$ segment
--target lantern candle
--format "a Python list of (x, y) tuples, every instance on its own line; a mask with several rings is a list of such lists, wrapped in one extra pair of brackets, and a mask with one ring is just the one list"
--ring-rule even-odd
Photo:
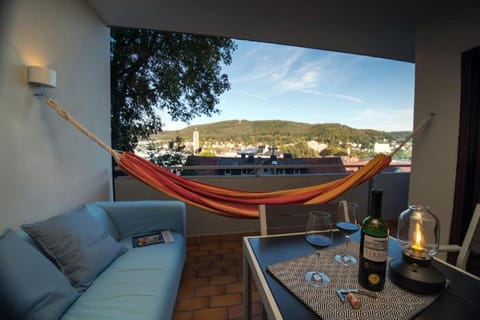
[(411, 243), (411, 248), (412, 256), (414, 257), (423, 259), (428, 258), (428, 252), (426, 252), (425, 247), (425, 238), (423, 234), (421, 224), (420, 222), (416, 222), (415, 227), (415, 229), (412, 235)]
[(397, 239), (403, 250), (402, 258), (393, 259), (389, 264), (389, 276), (392, 281), (398, 285), (417, 293), (424, 293), (429, 294), (437, 292), (445, 287), (446, 280), (442, 273), (440, 272), (431, 265), (433, 255), (437, 253), (438, 249), (439, 233), (440, 227), (438, 218), (433, 215), (428, 207), (420, 206), (411, 206), (401, 214), (398, 221), (398, 230)]

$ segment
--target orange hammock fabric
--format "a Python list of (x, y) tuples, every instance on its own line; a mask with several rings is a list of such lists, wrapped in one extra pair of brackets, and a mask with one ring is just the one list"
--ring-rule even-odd
[(379, 154), (362, 168), (342, 178), (319, 185), (279, 191), (263, 192), (244, 191), (210, 185), (191, 180), (175, 175), (164, 168), (128, 152), (121, 152), (114, 150), (93, 134), (77, 121), (67, 112), (59, 106), (57, 102), (51, 99), (47, 99), (47, 104), (66, 120), (112, 155), (121, 168), (127, 173), (154, 188), (170, 196), (214, 213), (235, 217), (259, 218), (258, 208), (259, 204), (316, 204), (325, 203), (334, 199), (350, 189), (368, 180), (390, 164), (392, 155), (400, 149), (422, 127), (429, 122), (434, 113), (429, 114), (403, 143), (390, 155)]
[(343, 193), (369, 179), (384, 168), (389, 165), (392, 157), (381, 154), (378, 155), (362, 168), (342, 178), (319, 185), (271, 192), (260, 192), (244, 191), (211, 185), (187, 179), (176, 175), (165, 169), (130, 152), (120, 154), (118, 165), (128, 174), (142, 181), (148, 185), (172, 197), (212, 212), (224, 215), (230, 215), (239, 217), (258, 218), (259, 214), (258, 208), (259, 204), (316, 204), (323, 203), (333, 200)]

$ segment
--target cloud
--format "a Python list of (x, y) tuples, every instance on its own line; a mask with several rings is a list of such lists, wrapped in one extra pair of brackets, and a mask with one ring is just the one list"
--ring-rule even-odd
[(410, 131), (413, 127), (413, 108), (406, 108), (402, 109), (396, 108), (379, 108), (375, 109), (368, 109), (360, 110), (354, 113), (349, 121), (354, 128), (368, 128), (385, 131)]
[(237, 93), (244, 96), (251, 98), (260, 100), (264, 100), (265, 102), (269, 98), (263, 95), (256, 94), (250, 93), (246, 91), (240, 90), (235, 90), (235, 93)]
[(339, 94), (330, 94), (317, 89), (325, 85), (337, 86), (339, 82), (344, 82), (346, 76), (345, 65), (353, 67), (365, 59), (360, 57), (318, 50), (264, 43), (257, 43), (246, 41), (239, 41), (239, 49), (235, 54), (232, 65), (226, 70), (233, 88), (241, 89), (254, 95), (260, 90), (263, 96), (271, 96), (294, 92), (304, 92), (308, 90), (319, 92), (321, 95), (335, 97), (356, 102), (362, 102), (360, 98)]
[(366, 109), (350, 108), (338, 108), (333, 112), (327, 108), (326, 109), (310, 112), (309, 123), (339, 123), (353, 128), (362, 129), (370, 129), (389, 132), (394, 131), (411, 131), (413, 126), (413, 109), (409, 108), (398, 109), (394, 110), (386, 108), (376, 109), (370, 108)]
[(330, 58), (322, 56), (314, 59), (306, 55), (300, 59), (295, 65), (291, 66), (290, 70), (282, 79), (281, 85), (285, 91), (294, 90), (306, 90), (318, 87), (325, 78), (328, 73), (328, 65), (331, 63)]
[(271, 84), (273, 82), (283, 79), (295, 62), (302, 56), (303, 48), (288, 47), (284, 48), (278, 48), (278, 46), (270, 44), (255, 44), (254, 48), (252, 44), (242, 42), (242, 44), (248, 46), (245, 51), (234, 56), (234, 61), (235, 67), (230, 68), (226, 68), (227, 72), (230, 76), (230, 80), (231, 84), (248, 83), (261, 80), (265, 83)]
[(303, 90), (303, 92), (316, 95), (323, 96), (331, 97), (336, 98), (343, 99), (348, 101), (360, 103), (364, 103), (364, 100), (360, 98), (348, 95), (331, 93), (327, 93), (319, 91), (311, 90)]

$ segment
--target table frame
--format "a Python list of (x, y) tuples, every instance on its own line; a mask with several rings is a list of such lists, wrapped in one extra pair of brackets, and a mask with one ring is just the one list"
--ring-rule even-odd
[(244, 312), (244, 319), (251, 319), (252, 293), (252, 275), (255, 282), (265, 310), (269, 318), (274, 319), (283, 319), (280, 311), (274, 299), (273, 294), (264, 276), (260, 265), (257, 260), (248, 240), (255, 237), (244, 237), (243, 242), (243, 290)]
[[(269, 319), (281, 320), (284, 319), (280, 310), (275, 300), (274, 295), (265, 277), (261, 266), (249, 241), (250, 239), (279, 237), (298, 236), (304, 233), (296, 233), (294, 234), (268, 235), (266, 236), (251, 236), (243, 238), (243, 289), (244, 315), (245, 319), (252, 319), (252, 278), (255, 283), (266, 313)], [(438, 263), (442, 264), (451, 269), (466, 275), (479, 283), (480, 283), (480, 278), (469, 273), (438, 258), (434, 258)]]

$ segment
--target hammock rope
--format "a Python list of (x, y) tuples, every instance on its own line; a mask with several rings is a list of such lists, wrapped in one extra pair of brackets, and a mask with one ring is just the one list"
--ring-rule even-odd
[(259, 214), (258, 209), (259, 204), (317, 204), (329, 202), (349, 190), (368, 180), (390, 164), (393, 155), (397, 152), (422, 128), (429, 122), (435, 114), (429, 113), (407, 138), (404, 142), (388, 155), (378, 154), (363, 167), (345, 177), (318, 185), (277, 191), (265, 192), (247, 191), (217, 186), (203, 183), (178, 176), (164, 168), (140, 157), (131, 152), (118, 151), (113, 149), (92, 133), (76, 120), (54, 100), (48, 98), (47, 103), (60, 116), (66, 120), (101, 147), (111, 154), (117, 164), (129, 175), (134, 177), (157, 190), (172, 197), (214, 213), (231, 217), (252, 218), (258, 218)]

